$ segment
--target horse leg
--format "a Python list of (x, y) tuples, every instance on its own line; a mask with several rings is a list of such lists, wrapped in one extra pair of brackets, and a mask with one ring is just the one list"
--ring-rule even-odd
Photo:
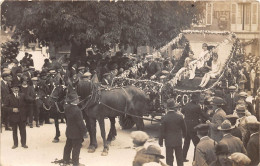
[(109, 143), (113, 140), (115, 140), (116, 133), (115, 124), (115, 117), (109, 117), (110, 121), (110, 129), (107, 139), (108, 143)]
[(109, 149), (107, 144), (106, 137), (105, 127), (104, 118), (99, 118), (98, 120), (100, 128), (101, 134), (101, 136), (103, 140), (103, 144), (104, 148), (102, 154), (100, 155), (104, 156), (107, 156), (108, 154), (108, 149)]
[(88, 117), (87, 120), (88, 123), (87, 124), (90, 137), (90, 143), (88, 149), (89, 149), (88, 152), (90, 153), (94, 153), (96, 148), (97, 148), (96, 132), (96, 119), (94, 118)]
[(136, 124), (137, 130), (144, 130), (144, 123), (142, 118), (133, 118), (133, 119)]
[(59, 142), (60, 131), (59, 128), (59, 119), (57, 115), (56, 117), (54, 117), (56, 131), (56, 135), (53, 140), (52, 142), (55, 143)]

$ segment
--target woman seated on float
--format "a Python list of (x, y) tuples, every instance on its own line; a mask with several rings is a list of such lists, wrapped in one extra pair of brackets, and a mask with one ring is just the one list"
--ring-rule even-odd
[(210, 55), (208, 49), (207, 51), (207, 47), (208, 47), (206, 43), (203, 43), (202, 46), (203, 51), (200, 53), (198, 58), (190, 63), (189, 66), (190, 70), (189, 71), (190, 76), (189, 79), (193, 79), (195, 77), (195, 73), (196, 69), (198, 69), (202, 71), (205, 71), (202, 69), (204, 69), (207, 63), (206, 62), (210, 59)]
[(213, 53), (212, 55), (213, 59), (211, 69), (208, 65), (207, 67), (212, 70), (210, 71), (203, 76), (205, 77), (203, 77), (201, 82), (199, 86), (201, 87), (205, 87), (209, 81), (211, 77), (212, 78), (216, 78), (216, 76), (220, 74), (221, 67), (221, 63), (222, 62), (218, 61), (218, 55), (217, 53)]

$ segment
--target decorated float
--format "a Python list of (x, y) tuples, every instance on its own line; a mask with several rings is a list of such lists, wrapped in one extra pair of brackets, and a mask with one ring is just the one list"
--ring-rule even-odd
[[(164, 55), (168, 48), (171, 47), (173, 53), (179, 53), (179, 56), (174, 55), (175, 63), (166, 78), (166, 80), (156, 80), (131, 78), (131, 76), (137, 74), (143, 67), (145, 62), (141, 62), (125, 71), (120, 75), (114, 78), (112, 85), (115, 87), (123, 87), (129, 85), (133, 85), (141, 89), (150, 97), (151, 105), (151, 109), (145, 113), (145, 116), (150, 116), (152, 120), (155, 116), (162, 116), (166, 113), (165, 108), (167, 99), (171, 98), (175, 98), (176, 103), (182, 106), (186, 104), (190, 101), (190, 97), (192, 93), (202, 93), (209, 90), (213, 91), (219, 89), (228, 88), (230, 82), (227, 77), (234, 75), (233, 70), (227, 70), (232, 68), (232, 62), (242, 53), (241, 44), (234, 33), (223, 31), (207, 31), (189, 30), (185, 30), (174, 39), (164, 46), (157, 50), (154, 54), (155, 57), (157, 54)], [(208, 51), (210, 55), (214, 52), (218, 54), (218, 59), (221, 65), (219, 74), (208, 82), (207, 86), (200, 88), (199, 85), (205, 73), (196, 73), (193, 79), (189, 79), (189, 66), (184, 66), (185, 60), (189, 55), (189, 51), (193, 51), (195, 58), (195, 60), (202, 50), (202, 43), (208, 43)], [(123, 128), (130, 128), (134, 125), (131, 122), (131, 116), (126, 115), (120, 118), (120, 123)], [(170, 59), (173, 57), (162, 57), (165, 59)]]

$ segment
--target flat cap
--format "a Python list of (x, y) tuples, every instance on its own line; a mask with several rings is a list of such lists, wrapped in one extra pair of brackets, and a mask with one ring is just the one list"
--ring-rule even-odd
[(250, 161), (249, 157), (242, 153), (236, 152), (232, 154), (228, 157), (228, 158), (234, 162), (240, 165), (246, 165), (250, 164), (251, 160)]
[(148, 134), (142, 131), (134, 131), (131, 133), (131, 137), (135, 142), (139, 142), (142, 143), (146, 142), (149, 138)]
[(218, 97), (213, 97), (211, 103), (211, 104), (216, 105), (225, 105), (226, 104), (224, 100), (222, 98)]
[(91, 76), (92, 74), (89, 72), (85, 72), (82, 76), (82, 78)]

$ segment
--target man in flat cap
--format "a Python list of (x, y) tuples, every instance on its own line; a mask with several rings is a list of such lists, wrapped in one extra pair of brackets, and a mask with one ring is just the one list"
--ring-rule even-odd
[(237, 96), (237, 88), (234, 86), (230, 86), (228, 89), (229, 93), (226, 94), (227, 109), (226, 112), (228, 114), (233, 114), (234, 109), (235, 111)]
[(247, 152), (244, 146), (242, 141), (237, 137), (236, 137), (231, 134), (231, 130), (234, 128), (231, 124), (229, 120), (225, 120), (217, 129), (223, 132), (223, 137), (219, 143), (220, 144), (226, 144), (228, 146), (229, 154), (230, 155), (235, 152), (239, 152), (242, 153), (247, 154)]
[(163, 146), (163, 140), (165, 140), (166, 154), (166, 163), (171, 166), (173, 166), (173, 159), (174, 161), (173, 153), (175, 149), (175, 154), (178, 166), (183, 166), (183, 161), (182, 142), (182, 138), (186, 136), (186, 125), (182, 114), (178, 112), (176, 107), (175, 100), (172, 98), (167, 100), (167, 108), (168, 112), (167, 113), (163, 118), (161, 122), (160, 130), (159, 143), (160, 146)]
[(195, 155), (195, 159), (193, 163), (193, 166), (207, 166), (211, 163), (216, 160), (216, 155), (214, 149), (217, 143), (208, 136), (209, 129), (209, 125), (205, 124), (199, 124), (194, 128), (197, 132), (197, 134), (200, 139), (200, 140), (196, 147)]
[(219, 142), (222, 138), (222, 132), (221, 132), (217, 129), (222, 123), (225, 119), (226, 114), (224, 110), (222, 108), (225, 104), (224, 100), (222, 98), (218, 97), (214, 97), (212, 100), (211, 104), (213, 105), (214, 114), (211, 121), (212, 122), (208, 121), (205, 123), (209, 124), (210, 128), (210, 137), (217, 142)]
[[(11, 77), (10, 72), (4, 71), (6, 72), (3, 72), (1, 76), (2, 76), (1, 85), (1, 98), (3, 101), (6, 97), (7, 96), (11, 93), (9, 87), (8, 81), (10, 81)], [(3, 107), (3, 103), (1, 106), (1, 122), (4, 122), (5, 126), (5, 130), (11, 130), (11, 128), (9, 126), (9, 114), (8, 110), (7, 110)]]

